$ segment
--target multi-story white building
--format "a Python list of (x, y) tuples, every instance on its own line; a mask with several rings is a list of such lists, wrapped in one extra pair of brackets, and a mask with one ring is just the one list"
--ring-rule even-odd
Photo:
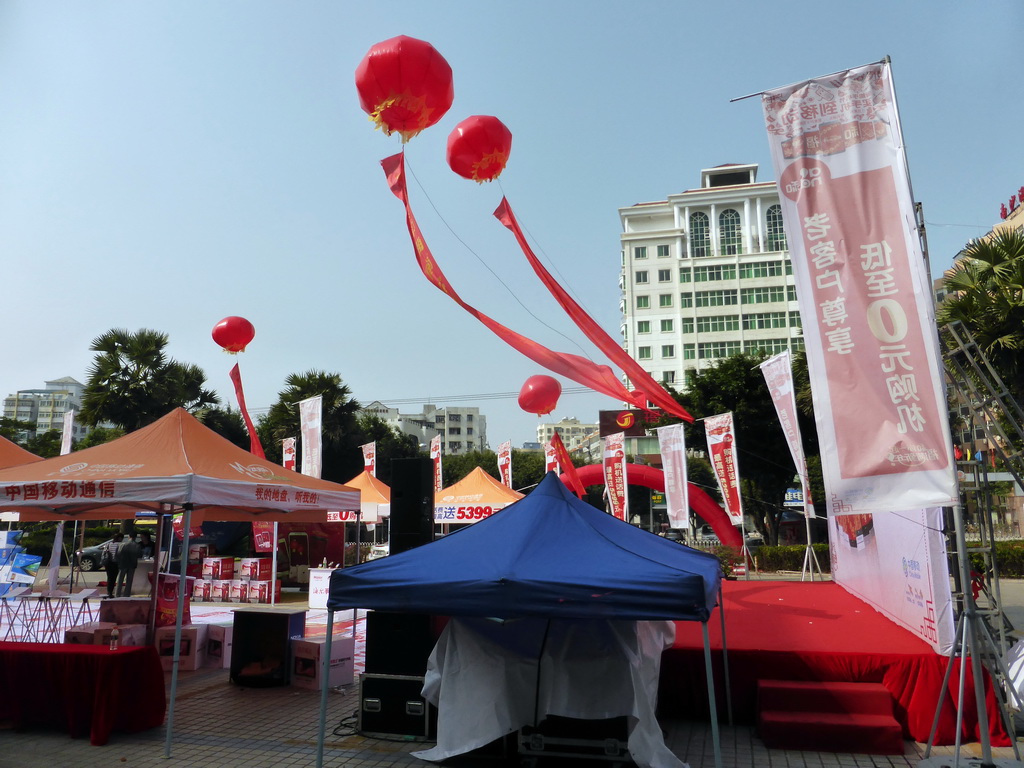
[(551, 423), (540, 423), (537, 427), (537, 441), (543, 445), (551, 441), (553, 435), (557, 432), (569, 453), (579, 450), (590, 438), (597, 435), (599, 430), (599, 424), (581, 423), (578, 418), (570, 417)]
[(397, 408), (392, 408), (379, 401), (374, 401), (363, 408), (364, 412), (372, 413), (388, 424), (417, 439), (425, 448), (435, 436), (442, 435), (442, 452), (449, 455), (488, 450), (486, 431), (486, 419), (476, 407), (457, 407), (439, 408), (431, 404), (425, 404), (420, 414), (401, 414)]
[[(80, 411), (82, 397), (85, 385), (71, 377), (64, 377), (59, 379), (44, 382), (45, 389), (32, 389), (20, 390), (4, 398), (3, 417), (34, 424), (35, 435), (40, 435), (50, 430), (62, 431), (65, 414), (68, 410)], [(72, 438), (76, 440), (83, 438), (91, 430), (76, 420), (73, 429)]]
[(786, 349), (801, 349), (803, 342), (794, 282), (775, 182), (757, 182), (757, 164), (719, 166), (701, 171), (700, 187), (669, 196), (667, 200), (638, 204), (620, 209), (622, 254), (621, 291), (622, 334), (626, 351), (659, 381), (684, 389), (692, 374), (740, 351), (775, 354)]

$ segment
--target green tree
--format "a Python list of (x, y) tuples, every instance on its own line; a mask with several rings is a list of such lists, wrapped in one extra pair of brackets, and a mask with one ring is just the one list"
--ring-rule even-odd
[(117, 428), (93, 427), (84, 438), (75, 442), (74, 446), (74, 450), (81, 450), (109, 442), (124, 436), (125, 432), (123, 429)]
[[(497, 454), (493, 451), (487, 451), (475, 451), (443, 457), (442, 466), (443, 486), (447, 487), (456, 483), (463, 479), (478, 466), (493, 478), (500, 481), (497, 459)], [(543, 452), (512, 450), (512, 487), (522, 492), (526, 492), (541, 481), (544, 475), (544, 457)]]
[(205, 426), (240, 447), (249, 450), (251, 446), (251, 441), (241, 413), (230, 408), (217, 408), (209, 407), (198, 410), (194, 415)]
[(940, 326), (957, 321), (965, 325), (1018, 402), (1024, 402), (1024, 232), (1017, 230), (1004, 230), (990, 237), (970, 241), (944, 277), (944, 286), (949, 294), (937, 310), (937, 320)]
[(15, 443), (19, 443), (19, 438), (21, 434), (26, 432), (30, 433), (35, 431), (35, 426), (32, 422), (27, 422), (5, 417), (0, 417), (0, 435)]
[(37, 434), (33, 437), (25, 441), (24, 446), (27, 450), (43, 458), (51, 458), (60, 455), (60, 451), (62, 439), (62, 432), (59, 430), (49, 430), (45, 432)]
[[(313, 370), (300, 374), (291, 374), (285, 379), (286, 388), (279, 392), (278, 399), (256, 427), (268, 459), (281, 462), (281, 441), (286, 438), (299, 436), (299, 401), (319, 395), (322, 399), (322, 478), (337, 482), (344, 482), (358, 475), (363, 470), (363, 460), (359, 446), (364, 442), (357, 421), (357, 414), (361, 407), (351, 396), (350, 390), (342, 381), (340, 374)], [(297, 441), (299, 453), (302, 441)]]
[(93, 340), (89, 349), (97, 353), (90, 368), (83, 396), (80, 417), (83, 423), (94, 426), (102, 422), (109, 422), (130, 432), (155, 421), (179, 406), (193, 412), (219, 402), (216, 394), (205, 388), (205, 374), (198, 366), (177, 362), (164, 354), (168, 339), (166, 334), (146, 329), (133, 333), (123, 329), (112, 329)]

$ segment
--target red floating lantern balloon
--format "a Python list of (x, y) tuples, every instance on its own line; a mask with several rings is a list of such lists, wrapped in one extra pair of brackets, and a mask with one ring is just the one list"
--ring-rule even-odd
[(561, 385), (556, 379), (545, 375), (536, 375), (527, 379), (520, 391), (518, 398), (519, 406), (525, 411), (537, 414), (538, 416), (550, 413), (554, 410), (561, 393)]
[(217, 323), (213, 329), (212, 334), (213, 340), (226, 351), (232, 354), (244, 351), (246, 347), (253, 339), (255, 335), (254, 326), (244, 318), (236, 316), (229, 316)]
[(511, 149), (512, 135), (508, 128), (496, 117), (484, 115), (474, 115), (460, 122), (448, 137), (446, 157), (449, 165), (454, 172), (463, 177), (480, 183), (493, 180), (499, 176), (506, 166)]
[(404, 143), (425, 129), (437, 123), (449, 109), (454, 97), (452, 71), (446, 60), (428, 42), (405, 36), (398, 36), (372, 46), (356, 69), (355, 80), (362, 109), (369, 114), (371, 120), (388, 135), (398, 131)]

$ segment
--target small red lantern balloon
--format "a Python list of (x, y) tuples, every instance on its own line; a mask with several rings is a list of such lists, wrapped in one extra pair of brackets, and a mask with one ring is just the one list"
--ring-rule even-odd
[(223, 319), (214, 326), (212, 333), (213, 340), (226, 351), (232, 354), (244, 351), (246, 347), (253, 339), (255, 335), (254, 326), (244, 318), (236, 316), (230, 316)]
[(398, 131), (404, 143), (426, 128), (437, 123), (449, 109), (454, 97), (452, 71), (446, 60), (428, 42), (405, 36), (398, 36), (372, 46), (355, 71), (355, 81), (362, 109), (369, 114), (371, 120), (388, 135)]
[(554, 410), (561, 393), (561, 385), (556, 379), (545, 375), (536, 375), (527, 379), (520, 391), (518, 398), (519, 406), (525, 411), (537, 414), (538, 416), (550, 413)]
[(480, 183), (493, 180), (499, 176), (504, 169), (511, 151), (512, 135), (509, 129), (496, 117), (484, 115), (474, 115), (460, 122), (448, 137), (446, 157), (449, 165), (454, 172), (463, 177)]

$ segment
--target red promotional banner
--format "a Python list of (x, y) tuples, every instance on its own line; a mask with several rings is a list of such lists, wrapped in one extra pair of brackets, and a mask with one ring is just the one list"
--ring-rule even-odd
[(550, 442), (544, 446), (545, 456), (545, 474), (552, 471), (558, 471), (558, 457), (554, 445)]
[(294, 437), (282, 439), (282, 463), (285, 468), (294, 471), (296, 467), (296, 439)]
[(830, 515), (914, 509), (958, 503), (931, 288), (920, 242), (889, 65), (883, 62), (764, 93), (763, 104), (801, 312)]
[(442, 468), (442, 454), (441, 437), (438, 435), (431, 439), (430, 444), (430, 458), (433, 462), (434, 476), (434, 492), (437, 493), (443, 489)]
[(604, 472), (607, 496), (611, 514), (619, 519), (624, 521), (628, 519), (628, 502), (626, 472), (625, 443), (625, 437), (622, 432), (604, 437), (605, 442), (604, 455)]
[(250, 452), (255, 455), (261, 458), (266, 458), (254, 425), (247, 410), (238, 363), (229, 370), (229, 376), (233, 384), (237, 400), (242, 417), (250, 437)]
[(512, 488), (512, 468), (511, 441), (506, 441), (499, 445), (497, 456), (498, 469), (501, 481), (507, 488)]
[(798, 420), (790, 354), (787, 350), (761, 363), (760, 367), (763, 374), (789, 447), (796, 471), (800, 479), (803, 495), (805, 514), (816, 518), (813, 505)]
[(274, 523), (265, 521), (254, 521), (252, 525), (253, 545), (256, 552), (272, 552), (274, 549)]
[(733, 525), (742, 525), (743, 514), (736, 460), (732, 412), (725, 413), (705, 418), (704, 423), (709, 454), (724, 502), (724, 507)]
[(550, 443), (562, 472), (568, 480), (568, 487), (580, 498), (586, 495), (585, 489), (580, 479), (577, 471), (562, 441), (558, 432), (555, 432)]
[(610, 367), (596, 364), (584, 357), (551, 350), (497, 322), (462, 300), (448, 281), (429, 249), (414, 217), (409, 203), (404, 172), (404, 153), (383, 159), (382, 165), (386, 173), (390, 189), (404, 204), (408, 231), (415, 249), (417, 261), (423, 274), (432, 284), (487, 327), (509, 345), (539, 365), (593, 390), (643, 409), (648, 407), (643, 393), (628, 391)]
[(376, 454), (375, 441), (361, 446), (364, 462), (364, 469), (371, 474), (371, 476), (376, 477)]

